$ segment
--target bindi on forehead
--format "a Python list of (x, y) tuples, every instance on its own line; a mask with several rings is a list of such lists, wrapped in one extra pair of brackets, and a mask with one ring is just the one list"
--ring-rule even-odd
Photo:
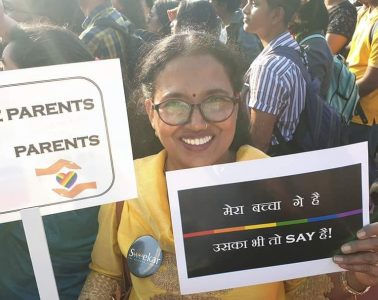
[(194, 93), (192, 95), (193, 98), (196, 98), (197, 95)]

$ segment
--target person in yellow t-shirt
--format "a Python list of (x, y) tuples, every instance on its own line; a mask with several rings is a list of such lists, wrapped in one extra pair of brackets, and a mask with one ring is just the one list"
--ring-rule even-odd
[(378, 111), (378, 29), (376, 25), (378, 21), (378, 0), (362, 0), (364, 7), (359, 10), (356, 28), (351, 43), (350, 51), (347, 60), (350, 69), (356, 76), (360, 97), (360, 102), (365, 118), (360, 114), (353, 117), (350, 127), (350, 142), (358, 142), (368, 140), (369, 144), (370, 182), (374, 181), (377, 177), (377, 167), (374, 162), (374, 158), (378, 148)]
[[(139, 70), (141, 97), (151, 124), (164, 147), (161, 153), (134, 161), (139, 195), (137, 199), (124, 202), (121, 215), (116, 204), (102, 206), (99, 216), (99, 232), (92, 255), (91, 271), (79, 299), (120, 299), (118, 291), (122, 280), (122, 256), (127, 257), (129, 268), (132, 286), (130, 299), (264, 299), (274, 300), (299, 299), (346, 299), (348, 293), (363, 293), (370, 285), (378, 284), (378, 223), (366, 226), (358, 232), (358, 239), (343, 245), (340, 255), (334, 256), (334, 261), (349, 272), (343, 273), (344, 288), (348, 286), (349, 292), (342, 288), (339, 274), (298, 279), (189, 295), (180, 295), (173, 236), (165, 172), (196, 167), (227, 163), (243, 160), (259, 159), (267, 157), (264, 153), (246, 144), (249, 140), (249, 121), (245, 103), (239, 100), (242, 86), (242, 70), (239, 65), (239, 57), (215, 37), (201, 33), (184, 33), (168, 37), (159, 42), (147, 55)], [(155, 248), (146, 252), (135, 250), (140, 241), (140, 249), (154, 244)], [(145, 258), (152, 262), (145, 268)]]

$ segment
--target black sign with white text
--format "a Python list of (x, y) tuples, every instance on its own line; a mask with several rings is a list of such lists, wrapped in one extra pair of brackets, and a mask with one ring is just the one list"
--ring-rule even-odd
[(341, 245), (347, 241), (355, 238), (355, 233), (363, 226), (362, 207), (361, 164), (302, 174), (267, 179), (182, 190), (178, 194), (181, 216), (188, 278), (301, 262), (331, 257), (338, 252)]

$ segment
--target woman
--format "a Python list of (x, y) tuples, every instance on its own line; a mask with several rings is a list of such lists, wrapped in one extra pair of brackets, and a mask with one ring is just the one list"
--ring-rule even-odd
[(328, 25), (328, 13), (323, 0), (309, 0), (301, 5), (289, 27), (290, 32), (294, 35), (297, 42), (304, 48), (307, 55), (309, 66), (309, 71), (313, 79), (318, 79), (320, 86), (320, 93), (324, 98), (327, 94), (330, 83), (333, 66), (333, 57), (324, 35)]
[[(329, 291), (332, 286), (327, 276), (321, 276), (316, 280), (301, 279), (199, 294), (181, 298), (179, 291), (172, 228), (170, 217), (165, 175), (166, 171), (183, 169), (266, 157), (263, 153), (249, 146), (241, 146), (248, 141), (248, 121), (242, 104), (239, 100), (242, 81), (238, 57), (213, 36), (197, 33), (174, 35), (161, 41), (147, 56), (140, 69), (140, 87), (143, 92), (143, 99), (151, 124), (165, 149), (158, 154), (135, 161), (139, 198), (125, 202), (118, 227), (117, 214), (121, 215), (115, 204), (103, 206), (99, 216), (100, 226), (99, 233), (92, 255), (92, 272), (88, 278), (81, 295), (81, 299), (106, 299), (115, 294), (122, 277), (122, 255), (126, 256), (131, 246), (139, 237), (152, 236), (164, 253), (162, 265), (149, 277), (131, 275), (132, 285), (130, 299), (284, 299), (285, 295), (294, 299), (313, 299), (314, 293), (318, 292), (320, 296)], [(358, 270), (365, 273), (348, 273), (348, 283), (358, 290), (362, 290), (368, 285), (378, 283), (378, 267), (374, 265), (378, 260), (378, 256), (375, 252), (370, 254), (364, 252), (349, 256), (340, 256), (336, 259), (346, 269)], [(369, 238), (378, 232), (378, 223), (367, 227), (360, 235), (366, 240), (350, 242), (350, 248), (342, 248), (352, 254), (357, 251), (376, 250), (377, 238)], [(305, 284), (313, 284), (310, 294), (306, 294), (307, 289)], [(340, 283), (336, 279), (334, 292), (339, 291)], [(370, 271), (362, 271), (367, 260)]]
[[(77, 299), (89, 270), (88, 265), (93, 244), (97, 233), (98, 225), (97, 221), (98, 207), (84, 209), (42, 217), (49, 247), (60, 299)], [(76, 35), (69, 31), (58, 27), (40, 25), (23, 30), (17, 27), (17, 23), (4, 14), (2, 3), (0, 0), (0, 35), (8, 41), (2, 55), (3, 66), (5, 70), (44, 66), (68, 63), (89, 61), (94, 60), (92, 56), (81, 42)], [(18, 221), (0, 224), (0, 264), (2, 271), (0, 275), (0, 299), (40, 299), (30, 258), (22, 223)]]
[(147, 27), (148, 31), (158, 34), (161, 38), (171, 34), (170, 20), (169, 20), (167, 11), (176, 8), (179, 4), (179, 2), (170, 0), (157, 0), (152, 7), (147, 19)]

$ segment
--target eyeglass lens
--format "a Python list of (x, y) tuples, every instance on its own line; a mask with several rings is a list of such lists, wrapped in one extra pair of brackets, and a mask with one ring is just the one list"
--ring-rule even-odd
[[(171, 99), (161, 103), (158, 107), (158, 112), (161, 119), (166, 123), (170, 125), (181, 125), (187, 123), (191, 117), (192, 111), (196, 105), (192, 105), (181, 100), (175, 100)], [(199, 108), (202, 115), (205, 120), (213, 122), (220, 122), (225, 120), (230, 117), (233, 111), (235, 103), (232, 98), (220, 97), (211, 97), (199, 104)]]

